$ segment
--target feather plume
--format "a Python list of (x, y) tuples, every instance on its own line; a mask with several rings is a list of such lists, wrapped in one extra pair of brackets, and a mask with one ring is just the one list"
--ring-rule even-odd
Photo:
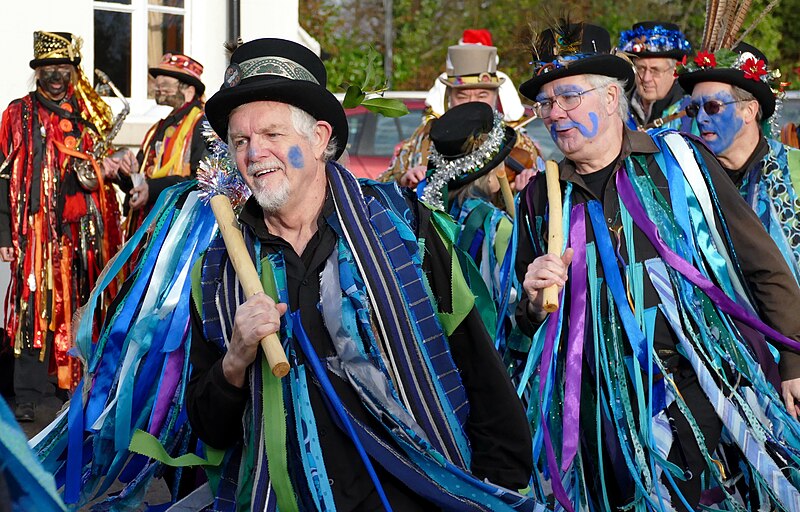
[(245, 44), (240, 36), (236, 41), (227, 41), (222, 44), (226, 52), (227, 57), (229, 58), (237, 48)]
[(779, 0), (772, 0), (753, 22), (741, 35), (735, 42), (732, 46), (735, 46), (742, 42), (750, 33), (764, 18), (767, 14), (771, 12), (776, 5), (777, 5)]
[(708, 51), (714, 52), (720, 48), (719, 43), (721, 38), (720, 27), (729, 0), (717, 0), (717, 7), (713, 14), (714, 18), (712, 24), (711, 34), (709, 42)]
[(719, 0), (707, 0), (706, 5), (706, 17), (702, 41), (701, 49), (707, 51), (709, 50), (712, 30), (713, 30), (716, 12)]
[[(572, 20), (568, 14), (557, 19), (552, 17), (546, 10), (543, 18), (552, 20), (543, 27), (538, 27), (531, 25), (532, 38), (531, 49), (532, 53), (537, 60), (541, 61), (543, 56), (570, 54), (578, 52), (581, 44), (583, 25)], [(552, 42), (549, 38), (543, 41), (543, 35), (548, 30), (552, 30), (554, 37)], [(542, 45), (555, 43), (555, 46), (551, 48), (546, 48)]]
[(741, 5), (737, 11), (736, 15), (730, 30), (730, 43), (729, 47), (732, 48), (738, 44), (737, 37), (744, 23), (751, 6), (753, 0), (742, 0)]

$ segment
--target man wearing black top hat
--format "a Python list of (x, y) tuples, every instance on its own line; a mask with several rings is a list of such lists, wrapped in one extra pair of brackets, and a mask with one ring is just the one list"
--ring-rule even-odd
[(71, 327), (74, 314), (89, 295), (106, 262), (116, 253), (119, 245), (119, 209), (114, 188), (97, 177), (100, 161), (105, 155), (95, 153), (95, 147), (111, 131), (112, 111), (91, 86), (80, 67), (82, 40), (70, 33), (38, 31), (34, 33), (34, 59), (29, 62), (35, 74), (36, 90), (12, 102), (4, 112), (0, 129), (0, 259), (11, 263), (11, 279), (6, 316), (6, 331), (16, 356), (14, 378), (17, 406), (15, 413), (19, 421), (34, 421), (36, 407), (50, 387), (48, 369), (54, 361), (60, 397), (66, 398), (81, 378), (81, 362), (69, 353), (72, 346)]
[[(509, 490), (526, 488), (532, 470), (530, 436), (523, 410), (483, 324), (452, 252), (452, 224), (401, 193), (394, 183), (362, 185), (334, 160), (345, 148), (349, 132), (343, 108), (326, 87), (326, 72), (319, 58), (302, 45), (278, 39), (261, 39), (244, 44), (233, 52), (222, 89), (209, 99), (205, 112), (215, 132), (228, 142), (229, 151), (253, 194), (239, 216), (245, 239), (251, 248), (267, 291), (244, 301), (223, 243), (215, 240), (195, 271), (193, 307), (192, 377), (186, 389), (187, 410), (193, 430), (210, 446), (229, 449), (217, 502), (261, 511), (276, 504), (280, 510), (436, 510), (440, 509), (511, 510), (515, 506), (531, 506), (530, 499)], [(263, 364), (258, 340), (270, 333), (278, 332), (293, 369), (280, 381)]]
[(797, 195), (800, 188), (800, 152), (767, 136), (764, 129), (775, 111), (776, 95), (780, 90), (780, 74), (769, 68), (767, 59), (758, 49), (742, 42), (734, 50), (731, 62), (723, 62), (725, 56), (710, 58), (713, 54), (701, 54), (692, 67), (681, 67), (678, 81), (692, 99), (686, 110), (690, 118), (695, 119), (700, 136), (714, 153), (745, 199), (752, 207), (784, 255), (796, 278), (800, 280), (800, 200)]
[(157, 66), (149, 68), (149, 72), (154, 81), (155, 100), (157, 104), (172, 107), (170, 114), (149, 129), (136, 156), (128, 150), (114, 159), (109, 159), (104, 168), (107, 177), (118, 180), (127, 197), (126, 202), (129, 211), (124, 233), (128, 239), (139, 226), (164, 189), (177, 183), (194, 177), (200, 162), (208, 153), (202, 131), (204, 85), (202, 81), (203, 66), (189, 56), (175, 53), (166, 53)]
[[(701, 501), (731, 508), (742, 498), (727, 493), (728, 478), (748, 482), (745, 500), (760, 497), (764, 506), (798, 507), (796, 486), (781, 472), (788, 463), (780, 454), (795, 447), (785, 428), (797, 432), (797, 401), (800, 397), (800, 318), (788, 305), (800, 301), (800, 292), (782, 255), (711, 153), (692, 138), (675, 131), (643, 132), (627, 129), (624, 88), (634, 77), (628, 62), (610, 53), (609, 33), (596, 25), (566, 24), (543, 33), (535, 45), (533, 78), (521, 85), (521, 93), (536, 102), (535, 108), (566, 158), (559, 163), (558, 188), (537, 177), (521, 194), (517, 272), (526, 293), (517, 310), (518, 323), (535, 338), (527, 367), (537, 367), (526, 384), (534, 385), (529, 408), (541, 469), (553, 476), (552, 487), (556, 499), (568, 509), (612, 510), (622, 506), (659, 510), (695, 510)], [(544, 294), (549, 285), (560, 291), (556, 309), (545, 309)], [(546, 241), (563, 230), (563, 246)], [(547, 226), (558, 210), (563, 221)]]
[(657, 21), (646, 21), (632, 25), (631, 29), (622, 32), (618, 46), (619, 50), (629, 56), (633, 61), (636, 74), (635, 89), (631, 98), (630, 105), (632, 123), (630, 127), (647, 129), (665, 127), (686, 131), (692, 123), (683, 120), (685, 103), (683, 91), (675, 80), (675, 65), (691, 52), (691, 45), (676, 24)]

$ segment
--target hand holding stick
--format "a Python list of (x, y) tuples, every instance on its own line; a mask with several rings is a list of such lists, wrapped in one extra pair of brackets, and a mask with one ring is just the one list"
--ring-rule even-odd
[[(234, 269), (247, 298), (264, 291), (258, 274), (245, 244), (229, 195), (234, 196), (234, 200), (242, 200), (242, 184), (239, 178), (230, 175), (236, 171), (225, 170), (225, 164), (212, 157), (210, 161), (203, 162), (198, 173), (198, 180), (207, 197), (217, 222)], [(290, 367), (277, 334), (273, 333), (264, 337), (260, 343), (274, 376), (281, 378), (288, 374)]]
[[(548, 203), (549, 207), (548, 238), (548, 253), (561, 257), (563, 242), (562, 210), (561, 191), (560, 187), (558, 166), (556, 162), (548, 160), (545, 167)], [(558, 285), (551, 285), (544, 289), (543, 302), (543, 308), (549, 313), (555, 312), (559, 308)]]

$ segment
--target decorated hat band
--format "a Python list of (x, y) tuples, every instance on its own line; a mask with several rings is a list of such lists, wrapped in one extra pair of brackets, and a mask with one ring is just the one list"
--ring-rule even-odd
[(727, 49), (721, 49), (713, 53), (701, 51), (691, 62), (686, 56), (678, 65), (676, 71), (677, 76), (689, 73), (715, 69), (729, 69), (741, 71), (745, 79), (766, 83), (776, 94), (782, 91), (786, 84), (780, 81), (781, 75), (778, 69), (769, 70), (765, 61), (747, 50), (740, 53)]
[(447, 78), (447, 82), (453, 85), (469, 85), (492, 84), (500, 83), (500, 80), (496, 74), (487, 72), (476, 75), (449, 76)]
[(422, 201), (429, 205), (439, 209), (445, 209), (445, 199), (443, 195), (443, 191), (448, 183), (458, 177), (481, 169), (495, 157), (502, 148), (505, 137), (505, 128), (502, 114), (496, 111), (493, 114), (493, 122), (491, 130), (487, 133), (484, 141), (472, 151), (459, 157), (452, 159), (445, 157), (436, 149), (435, 145), (431, 145), (429, 156), (429, 167), (433, 169), (421, 197)]
[(675, 30), (669, 29), (661, 25), (657, 25), (652, 27), (637, 26), (630, 30), (623, 31), (620, 37), (619, 46), (620, 51), (633, 54), (646, 53), (653, 53), (655, 54), (673, 52), (679, 52), (687, 54), (691, 51), (691, 45), (680, 30)]
[(578, 53), (559, 56), (554, 60), (550, 61), (537, 61), (533, 63), (533, 72), (534, 76), (537, 76), (545, 74), (557, 69), (565, 68), (569, 67), (572, 63), (580, 61), (586, 58), (595, 56), (597, 53)]
[(304, 80), (319, 85), (319, 82), (313, 74), (307, 69), (298, 63), (287, 58), (276, 56), (267, 56), (246, 60), (240, 63), (231, 63), (227, 69), (225, 75), (225, 82), (228, 87), (234, 87), (243, 80), (257, 76), (277, 76), (293, 80)]

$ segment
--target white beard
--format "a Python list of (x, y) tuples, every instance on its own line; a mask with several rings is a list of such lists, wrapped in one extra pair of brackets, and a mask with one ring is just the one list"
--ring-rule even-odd
[(269, 213), (275, 213), (278, 211), (285, 205), (289, 198), (290, 190), (289, 184), (287, 179), (283, 179), (279, 187), (272, 189), (267, 189), (259, 188), (252, 190), (254, 197), (263, 210)]

